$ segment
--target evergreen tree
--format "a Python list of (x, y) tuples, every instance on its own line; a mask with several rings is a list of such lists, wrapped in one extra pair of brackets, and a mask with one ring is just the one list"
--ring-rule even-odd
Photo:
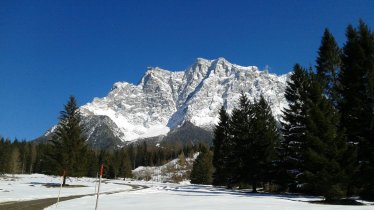
[(44, 162), (46, 162), (45, 160), (49, 158), (49, 156), (48, 158), (44, 149), (46, 147), (50, 147), (50, 145), (48, 144), (35, 144), (35, 160), (32, 165), (32, 173), (45, 173), (44, 168)]
[(278, 155), (280, 159), (278, 182), (283, 188), (287, 188), (291, 191), (295, 191), (297, 186), (296, 177), (304, 171), (304, 154), (305, 142), (306, 126), (307, 110), (306, 105), (309, 83), (308, 74), (305, 69), (298, 64), (296, 64), (293, 69), (293, 73), (290, 77), (290, 81), (287, 82), (287, 86), (285, 92), (285, 97), (288, 101), (289, 107), (284, 109), (283, 113), (282, 128), (282, 133), (283, 137), (278, 148)]
[(212, 160), (213, 156), (211, 152), (207, 150), (202, 150), (194, 162), (190, 177), (191, 181), (191, 183), (196, 184), (211, 184), (212, 180), (212, 176), (213, 170)]
[(115, 179), (118, 177), (116, 176), (122, 175), (122, 162), (123, 154), (121, 150), (116, 150), (114, 151), (109, 151), (108, 154), (108, 160), (109, 170), (107, 174), (107, 177), (111, 179)]
[(328, 29), (325, 29), (324, 33), (322, 38), (321, 45), (318, 51), (318, 56), (316, 62), (317, 77), (320, 83), (323, 88), (324, 92), (327, 96), (336, 106), (338, 99), (337, 89), (338, 91), (338, 75), (340, 70), (341, 64), (341, 51), (336, 42), (333, 36)]
[(134, 169), (136, 168), (136, 163), (137, 155), (136, 150), (132, 144), (127, 147), (127, 152), (128, 152), (131, 163), (131, 168)]
[(240, 99), (238, 108), (234, 108), (229, 127), (231, 137), (228, 142), (232, 141), (233, 145), (234, 153), (231, 154), (231, 162), (226, 163), (233, 168), (230, 169), (232, 178), (234, 183), (251, 184), (254, 192), (258, 192), (256, 190), (258, 183), (269, 180), (270, 176), (269, 174), (272, 168), (273, 161), (275, 157), (275, 150), (274, 152), (275, 143), (278, 139), (278, 135), (275, 121), (272, 115), (270, 108), (264, 98), (261, 95), (259, 102), (253, 103), (250, 102), (244, 93), (242, 93)]
[(100, 167), (100, 161), (99, 163), (97, 152), (96, 152), (91, 149), (89, 149), (86, 154), (87, 160), (89, 160), (87, 164), (87, 174), (85, 174), (89, 177), (96, 177), (99, 169)]
[(0, 159), (1, 161), (0, 166), (1, 166), (0, 170), (0, 174), (5, 173), (10, 173), (11, 171), (11, 166), (10, 162), (12, 154), (12, 145), (11, 140), (7, 138), (7, 139), (2, 138), (1, 141), (1, 148)]
[(340, 93), (341, 100), (339, 105), (341, 117), (341, 123), (342, 129), (346, 129), (347, 139), (350, 143), (358, 144), (358, 160), (360, 183), (364, 188), (363, 193), (369, 196), (363, 196), (369, 199), (374, 199), (374, 180), (372, 176), (374, 172), (374, 116), (374, 35), (363, 21), (360, 21), (358, 29), (356, 29), (349, 25), (346, 32), (347, 40), (343, 49), (343, 54), (342, 59), (343, 63), (339, 79), (341, 84)]
[(66, 183), (66, 176), (80, 176), (86, 174), (86, 162), (85, 160), (87, 148), (84, 137), (82, 133), (82, 128), (80, 124), (81, 119), (78, 107), (76, 101), (75, 97), (71, 96), (68, 101), (64, 108), (60, 113), (59, 119), (60, 121), (55, 130), (54, 135), (51, 141), (52, 148), (52, 152), (49, 156), (55, 163), (58, 167), (56, 172), (62, 174), (63, 171), (65, 171), (64, 175), (63, 184), (64, 186)]
[(236, 184), (242, 183), (246, 183), (250, 180), (252, 175), (248, 174), (252, 169), (251, 149), (254, 149), (251, 146), (253, 142), (253, 125), (252, 121), (254, 117), (254, 106), (247, 97), (244, 92), (242, 92), (239, 101), (239, 106), (233, 109), (229, 127), (230, 129), (230, 137), (227, 146), (227, 160), (225, 163), (225, 167), (227, 168), (227, 172), (228, 186), (231, 187)]
[(225, 185), (227, 182), (226, 170), (227, 166), (226, 161), (227, 163), (227, 154), (229, 154), (228, 148), (229, 150), (228, 144), (230, 140), (229, 124), (230, 118), (224, 107), (225, 106), (222, 106), (219, 112), (219, 122), (217, 126), (215, 127), (214, 132), (214, 137), (213, 141), (214, 149), (213, 161), (213, 165), (215, 169), (213, 176), (213, 184), (216, 185)]
[(346, 189), (347, 178), (341, 162), (343, 156), (346, 150), (346, 144), (342, 136), (338, 135), (337, 129), (338, 119), (337, 114), (332, 104), (323, 94), (323, 90), (320, 84), (313, 74), (311, 77), (311, 84), (308, 91), (307, 110), (307, 127), (305, 139), (306, 141), (305, 147), (304, 172), (298, 179), (301, 180), (304, 191), (314, 194), (321, 194), (328, 200), (338, 200), (346, 195)]
[(129, 154), (126, 152), (124, 152), (122, 159), (122, 163), (121, 165), (122, 171), (121, 176), (122, 174), (124, 178), (132, 178), (132, 168)]
[(118, 167), (117, 169), (116, 167), (112, 161), (110, 161), (109, 161), (107, 166), (106, 164), (106, 167), (105, 172), (106, 170), (105, 177), (108, 179), (116, 179), (118, 173), (117, 171)]
[(3, 162), (4, 146), (4, 140), (1, 136), (0, 141), (0, 176), (3, 172)]
[(256, 187), (258, 182), (272, 181), (273, 177), (273, 171), (274, 167), (273, 165), (276, 158), (275, 147), (279, 140), (279, 135), (275, 120), (272, 114), (270, 107), (262, 95), (257, 103), (256, 101), (254, 110), (255, 114), (252, 120), (253, 128), (253, 139), (251, 143), (249, 151), (247, 151), (247, 155), (249, 155), (251, 168), (249, 172), (251, 175), (251, 180), (253, 191), (256, 192)]

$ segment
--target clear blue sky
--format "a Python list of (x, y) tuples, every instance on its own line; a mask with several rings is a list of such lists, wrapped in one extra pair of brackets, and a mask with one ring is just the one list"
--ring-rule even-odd
[(309, 1), (299, 0), (249, 1), (159, 0), (88, 1), (50, 0), (0, 0), (0, 136), (21, 139), (34, 139), (58, 122), (57, 117), (70, 95), (76, 95), (80, 106), (97, 97), (102, 97), (106, 95), (115, 81), (123, 81), (137, 83), (148, 66), (157, 66), (171, 70), (183, 70), (194, 62), (197, 57), (212, 59), (223, 56), (230, 61), (242, 65), (256, 65), (261, 69), (268, 65), (271, 72), (279, 74), (289, 72), (294, 64), (298, 62), (305, 66), (313, 66), (324, 28), (328, 26), (341, 46), (345, 40), (345, 29), (348, 24), (356, 25), (361, 17), (373, 30), (374, 26), (374, 0), (331, 0)]

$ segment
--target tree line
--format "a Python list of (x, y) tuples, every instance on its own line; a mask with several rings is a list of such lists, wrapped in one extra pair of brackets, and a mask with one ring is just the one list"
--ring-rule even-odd
[(88, 147), (86, 152), (80, 156), (79, 160), (74, 168), (67, 170), (51, 159), (50, 155), (53, 150), (52, 146), (47, 144), (38, 144), (34, 142), (14, 140), (0, 138), (0, 174), (23, 174), (40, 173), (54, 175), (62, 175), (65, 169), (68, 176), (81, 176), (96, 177), (98, 171), (102, 162), (104, 165), (104, 178), (119, 178), (117, 177), (130, 178), (132, 175), (130, 171), (140, 166), (159, 166), (179, 157), (182, 154), (186, 154), (187, 157), (192, 157), (194, 153), (206, 146), (198, 145), (184, 145), (186, 146), (179, 145), (167, 146), (160, 148), (147, 146), (149, 145), (144, 142), (138, 145), (131, 145), (125, 148), (114, 150), (93, 150)]
[(323, 35), (316, 62), (315, 71), (311, 68), (307, 69), (298, 64), (294, 66), (293, 71), (287, 83), (285, 96), (289, 104), (283, 111), (282, 120), (278, 126), (266, 101), (262, 96), (259, 101), (249, 101), (246, 95), (242, 93), (237, 107), (232, 112), (230, 116), (222, 106), (219, 115), (219, 122), (214, 131), (214, 154), (212, 162), (215, 168), (212, 181), (213, 185), (222, 185), (230, 187), (239, 186), (252, 186), (254, 193), (259, 185), (270, 191), (293, 192), (324, 196), (326, 200), (337, 200), (358, 194), (364, 199), (374, 200), (374, 63), (374, 35), (362, 20), (356, 29), (349, 24), (346, 33), (347, 41), (341, 49), (330, 32), (327, 28)]
[(138, 144), (132, 144), (124, 148), (109, 151), (105, 150), (94, 150), (87, 145), (82, 126), (79, 111), (75, 97), (71, 96), (60, 113), (59, 122), (55, 130), (52, 138), (45, 144), (39, 144), (35, 142), (20, 141), (0, 138), (0, 174), (9, 173), (15, 174), (24, 173), (39, 173), (55, 175), (64, 175), (64, 179), (63, 184), (66, 185), (66, 177), (71, 176), (80, 176), (96, 177), (101, 164), (104, 164), (104, 178), (132, 177), (131, 171), (139, 166), (157, 166), (162, 165), (176, 158), (181, 154), (191, 156), (203, 146), (201, 145), (182, 145), (178, 144), (168, 145), (165, 144), (159, 147), (153, 146), (149, 146), (145, 141)]

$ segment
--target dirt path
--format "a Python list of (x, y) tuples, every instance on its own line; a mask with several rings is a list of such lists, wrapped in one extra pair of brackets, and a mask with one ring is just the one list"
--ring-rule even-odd
[[(57, 199), (57, 197), (55, 198), (51, 198), (39, 199), (35, 200), (14, 202), (15, 201), (9, 202), (0, 203), (0, 210), (43, 210), (43, 209), (56, 203)], [(104, 193), (100, 193), (103, 194), (113, 194), (123, 192), (127, 192), (139, 190), (144, 189), (149, 187), (141, 185), (123, 184), (132, 187), (132, 189), (128, 190), (122, 190)], [(86, 196), (92, 196), (97, 194), (86, 194), (84, 195), (68, 196), (64, 197), (60, 197), (60, 201), (64, 201), (79, 198)]]

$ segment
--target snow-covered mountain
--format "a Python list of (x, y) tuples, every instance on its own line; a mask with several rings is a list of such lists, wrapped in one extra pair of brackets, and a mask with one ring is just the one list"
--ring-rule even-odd
[[(149, 68), (137, 85), (124, 82), (116, 82), (107, 96), (103, 98), (95, 98), (92, 102), (82, 106), (80, 110), (85, 119), (86, 124), (90, 124), (87, 135), (90, 141), (97, 141), (97, 136), (91, 136), (105, 124), (112, 134), (123, 142), (133, 141), (166, 134), (172, 129), (177, 128), (185, 123), (189, 122), (198, 127), (210, 130), (218, 120), (218, 110), (223, 104), (229, 112), (236, 106), (241, 91), (245, 92), (251, 100), (256, 99), (262, 94), (269, 103), (274, 115), (278, 118), (283, 107), (287, 105), (284, 95), (286, 85), (287, 75), (278, 76), (274, 74), (270, 74), (266, 71), (261, 71), (255, 66), (243, 67), (229, 62), (223, 58), (209, 60), (198, 58), (194, 64), (184, 71), (173, 72), (159, 68)], [(106, 116), (101, 118), (93, 117), (94, 116)], [(90, 119), (96, 120), (90, 123)], [(106, 122), (100, 121), (102, 118)]]

